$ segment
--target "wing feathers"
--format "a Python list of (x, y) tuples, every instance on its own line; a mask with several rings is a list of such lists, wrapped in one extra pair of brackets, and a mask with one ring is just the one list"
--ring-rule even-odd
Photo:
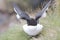
[(36, 16), (35, 20), (38, 20), (43, 14), (50, 5), (51, 1), (52, 0), (50, 0), (42, 10), (40, 13), (40, 10)]
[(14, 6), (14, 10), (21, 18), (22, 19), (29, 20), (31, 18), (24, 12), (14, 3), (13, 6)]

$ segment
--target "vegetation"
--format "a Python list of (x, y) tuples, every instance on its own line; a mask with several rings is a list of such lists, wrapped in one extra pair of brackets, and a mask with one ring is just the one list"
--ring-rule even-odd
[(39, 34), (38, 38), (33, 38), (35, 37), (31, 38), (25, 33), (24, 32), (22, 29), (22, 26), (20, 25), (15, 24), (12, 28), (11, 26), (8, 31), (0, 35), (0, 40), (60, 40), (60, 0), (56, 0), (57, 4), (56, 8), (53, 14), (50, 10), (49, 12), (50, 13), (48, 13), (46, 18), (40, 20), (40, 23), (44, 25), (44, 28), (40, 35)]

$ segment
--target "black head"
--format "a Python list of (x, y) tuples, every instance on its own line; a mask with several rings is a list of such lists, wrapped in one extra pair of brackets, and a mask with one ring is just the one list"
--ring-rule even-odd
[(28, 26), (29, 25), (33, 25), (33, 26), (37, 25), (37, 21), (35, 19), (31, 18), (31, 19), (27, 21)]

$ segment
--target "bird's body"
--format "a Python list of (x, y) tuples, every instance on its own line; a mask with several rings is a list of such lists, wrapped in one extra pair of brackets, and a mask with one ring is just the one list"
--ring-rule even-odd
[(46, 15), (46, 11), (48, 8), (51, 2), (50, 0), (42, 10), (37, 13), (39, 14), (36, 14), (35, 18), (30, 18), (28, 14), (23, 11), (15, 4), (14, 5), (14, 10), (21, 18), (22, 19), (26, 20), (27, 22), (27, 24), (23, 25), (23, 29), (25, 32), (26, 33), (29, 35), (34, 36), (38, 35), (42, 30), (43, 26), (38, 23), (40, 22), (37, 22), (39, 19), (40, 18), (43, 16), (45, 17)]
[(33, 25), (28, 26), (26, 23), (24, 26), (23, 24), (23, 28), (24, 32), (31, 36), (35, 36), (41, 32), (43, 28), (43, 26), (39, 24), (35, 25), (37, 26), (31, 26)]

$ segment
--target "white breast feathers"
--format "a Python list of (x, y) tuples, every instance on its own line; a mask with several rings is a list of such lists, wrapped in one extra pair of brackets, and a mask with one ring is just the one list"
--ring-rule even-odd
[(42, 30), (43, 26), (39, 24), (38, 24), (35, 26), (28, 26), (26, 23), (23, 27), (24, 32), (31, 36), (34, 36), (39, 34)]

